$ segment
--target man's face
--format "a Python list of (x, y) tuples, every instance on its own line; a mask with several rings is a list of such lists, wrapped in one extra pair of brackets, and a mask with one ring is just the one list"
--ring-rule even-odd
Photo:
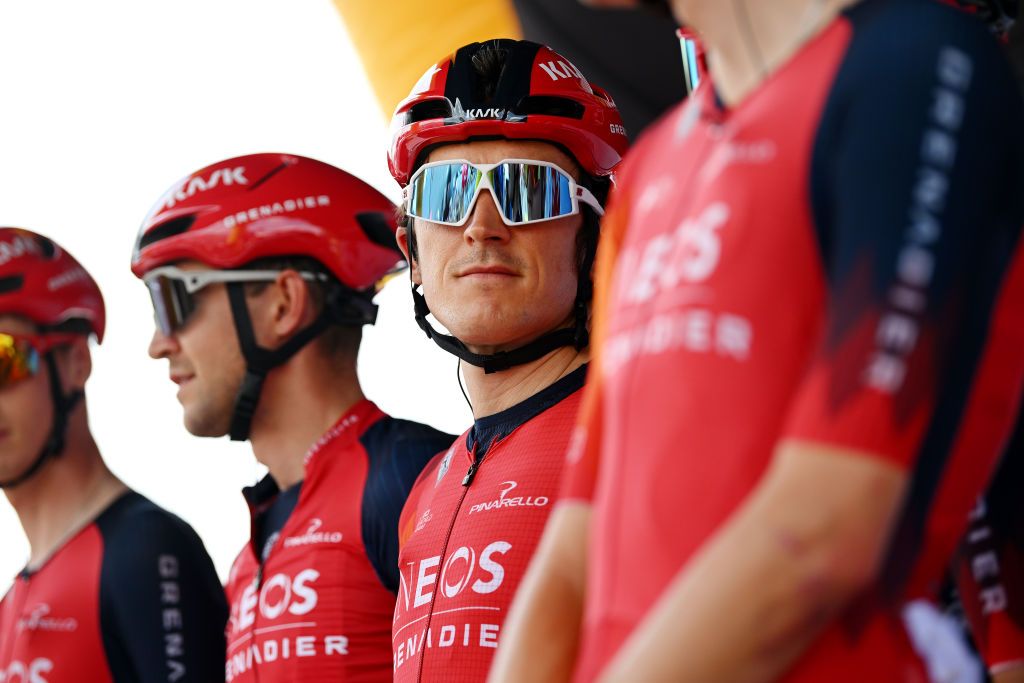
[[(49, 386), (49, 371), (44, 360), (40, 358), (39, 370), (35, 375), (0, 388), (0, 481), (9, 481), (23, 474), (32, 464), (43, 448), (49, 435), (53, 419), (53, 404)], [(34, 326), (22, 318), (0, 314), (0, 333), (29, 335), (35, 333)]]
[[(194, 294), (195, 308), (183, 327), (168, 336), (156, 330), (149, 346), (149, 355), (155, 359), (166, 358), (169, 363), (169, 378), (179, 386), (177, 397), (183, 407), (185, 428), (194, 435), (215, 437), (225, 435), (229, 429), (235, 399), (245, 373), (245, 364), (238, 343), (225, 284), (215, 283), (205, 287)], [(184, 270), (206, 270), (206, 266), (197, 262), (184, 262), (176, 265)]]
[[(505, 225), (489, 191), (482, 190), (465, 225), (458, 227), (440, 225), (416, 218), (414, 224), (417, 254), (410, 273), (414, 283), (421, 284), (429, 307), (439, 322), (477, 353), (491, 353), (520, 346), (556, 328), (564, 326), (570, 321), (577, 287), (576, 251), (577, 235), (582, 224), (581, 214), (522, 226)], [(426, 162), (463, 159), (480, 165), (512, 158), (552, 162), (578, 179), (577, 165), (557, 147), (542, 142), (486, 141), (445, 145), (432, 151)], [(399, 241), (407, 249), (407, 235), (400, 230)]]

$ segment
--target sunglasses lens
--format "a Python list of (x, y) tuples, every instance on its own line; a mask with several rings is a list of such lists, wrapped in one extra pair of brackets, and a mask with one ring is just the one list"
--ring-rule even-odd
[(164, 335), (172, 334), (183, 326), (194, 310), (194, 299), (187, 291), (183, 282), (179, 280), (162, 276), (158, 276), (147, 281), (154, 309), (157, 326)]
[(518, 162), (505, 162), (493, 169), (491, 178), (495, 200), (506, 221), (513, 224), (553, 219), (574, 213), (572, 197), (571, 178), (556, 168), (542, 165)]
[[(517, 224), (552, 219), (573, 214), (573, 181), (569, 175), (557, 168), (531, 162), (503, 162), (488, 172), (495, 202), (507, 224)], [(436, 223), (456, 225), (461, 223), (469, 212), (484, 174), (478, 168), (466, 163), (455, 162), (423, 167), (411, 181), (408, 192), (407, 211), (409, 215)]]
[(412, 216), (440, 224), (457, 224), (466, 216), (469, 210), (482, 176), (481, 172), (471, 165), (462, 163), (454, 163), (423, 167), (410, 183), (407, 212)]
[(19, 339), (7, 334), (0, 333), (0, 387), (5, 387), (37, 374), (39, 367), (39, 353), (27, 340)]

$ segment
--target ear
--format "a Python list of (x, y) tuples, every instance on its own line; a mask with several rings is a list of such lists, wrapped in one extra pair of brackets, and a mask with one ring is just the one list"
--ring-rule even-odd
[(396, 231), (396, 240), (406, 260), (410, 265), (410, 277), (412, 282), (417, 285), (422, 284), (422, 281), (419, 266), (415, 254), (415, 249), (412, 248), (410, 242), (415, 242), (415, 235), (413, 234), (411, 224), (413, 219), (409, 218), (410, 227), (403, 226), (399, 226)]
[(307, 283), (295, 270), (285, 270), (280, 272), (272, 286), (265, 292), (271, 300), (268, 304), (270, 315), (271, 334), (279, 341), (290, 337), (313, 318), (312, 301)]
[(91, 375), (92, 369), (91, 353), (87, 336), (81, 335), (68, 345), (59, 356), (64, 362), (58, 362), (58, 366), (62, 375), (61, 380), (61, 385), (64, 392), (68, 393), (76, 391), (83, 391), (86, 382)]

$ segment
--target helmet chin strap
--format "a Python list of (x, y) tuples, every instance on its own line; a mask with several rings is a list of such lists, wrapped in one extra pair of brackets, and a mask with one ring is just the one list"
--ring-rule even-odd
[(589, 332), (587, 326), (589, 315), (589, 304), (592, 298), (593, 286), (590, 277), (596, 251), (596, 236), (588, 240), (583, 261), (580, 265), (574, 306), (574, 323), (572, 327), (553, 330), (518, 348), (491, 354), (476, 354), (455, 336), (442, 334), (432, 327), (427, 319), (430, 310), (425, 298), (413, 283), (411, 288), (416, 322), (429, 338), (441, 348), (468, 363), (483, 369), (486, 375), (498, 372), (539, 359), (557, 348), (571, 346), (581, 351), (589, 345)]
[(229, 430), (229, 438), (234, 441), (243, 441), (249, 438), (252, 422), (267, 374), (273, 369), (283, 364), (331, 325), (357, 325), (374, 324), (377, 316), (377, 305), (357, 294), (350, 294), (338, 288), (331, 291), (319, 316), (308, 326), (297, 333), (277, 349), (267, 349), (259, 346), (256, 340), (245, 296), (244, 283), (228, 283), (227, 288), (234, 324), (242, 353), (246, 363), (246, 373), (236, 397)]
[(61, 384), (55, 359), (52, 351), (44, 355), (48, 370), (50, 391), (54, 408), (53, 422), (47, 440), (41, 450), (32, 463), (23, 473), (11, 480), (0, 482), (0, 489), (13, 489), (33, 477), (51, 457), (56, 457), (63, 452), (66, 442), (66, 435), (68, 422), (71, 411), (82, 397), (82, 391), (74, 391), (68, 394), (64, 394)]
[(416, 321), (419, 326), (439, 347), (472, 365), (483, 368), (486, 375), (501, 371), (536, 360), (561, 347), (573, 346), (578, 350), (585, 348), (589, 342), (589, 334), (586, 327), (586, 303), (581, 314), (578, 297), (575, 306), (575, 325), (571, 328), (563, 328), (549, 332), (521, 347), (492, 354), (478, 354), (471, 351), (461, 340), (451, 335), (442, 334), (432, 327), (426, 317), (431, 313), (424, 297), (417, 289), (415, 283), (412, 287)]

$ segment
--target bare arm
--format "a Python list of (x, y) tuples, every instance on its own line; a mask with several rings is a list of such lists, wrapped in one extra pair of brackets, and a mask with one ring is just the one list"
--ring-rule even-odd
[(992, 674), (993, 683), (1024, 683), (1024, 664)]
[(906, 476), (897, 467), (861, 453), (811, 443), (790, 441), (779, 445), (773, 465), (748, 499), (667, 588), (666, 592), (605, 672), (602, 681), (728, 681), (732, 683), (759, 683), (774, 680), (804, 651), (829, 620), (874, 576), (905, 490)]
[(571, 676), (577, 650), (582, 612), (586, 573), (587, 539), (591, 509), (589, 503), (574, 501), (559, 504), (549, 520), (538, 550), (515, 599), (504, 627), (499, 647), (488, 679), (489, 683), (528, 681), (542, 683), (568, 680)]

